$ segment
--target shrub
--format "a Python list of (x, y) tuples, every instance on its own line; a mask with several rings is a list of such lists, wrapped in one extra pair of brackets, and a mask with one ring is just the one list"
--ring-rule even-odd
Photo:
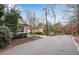
[(30, 32), (30, 34), (33, 34), (33, 32)]
[(18, 34), (17, 32), (13, 38), (14, 39), (20, 38), (24, 38), (27, 37), (28, 33), (20, 32), (18, 32)]
[(1, 48), (5, 47), (9, 44), (9, 40), (11, 40), (12, 34), (13, 33), (11, 33), (9, 28), (4, 26), (0, 26), (0, 46)]
[(41, 32), (35, 32), (35, 34), (40, 35), (44, 34)]
[[(44, 35), (43, 34), (42, 32), (34, 32), (34, 34), (40, 35)], [(33, 32), (30, 32), (30, 34), (33, 34)]]

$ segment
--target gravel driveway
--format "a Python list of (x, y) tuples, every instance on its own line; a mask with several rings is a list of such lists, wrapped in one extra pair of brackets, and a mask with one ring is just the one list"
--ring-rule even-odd
[(57, 36), (53, 36), (45, 37), (41, 38), (41, 39), (26, 43), (18, 45), (7, 50), (2, 52), (0, 52), (1, 55), (78, 55), (79, 54), (75, 45), (72, 39), (72, 36), (68, 35), (59, 35)]

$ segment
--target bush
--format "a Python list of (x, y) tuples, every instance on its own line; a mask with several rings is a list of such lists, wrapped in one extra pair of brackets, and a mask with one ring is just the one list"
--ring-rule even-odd
[(43, 33), (41, 32), (35, 32), (35, 34), (39, 35), (43, 35)]
[[(42, 32), (34, 32), (34, 34), (40, 35), (44, 35), (43, 34)], [(30, 34), (33, 34), (33, 32), (30, 32)]]
[(18, 32), (18, 34), (17, 32), (13, 38), (14, 39), (20, 38), (24, 38), (27, 37), (28, 33), (20, 32)]
[(2, 48), (6, 47), (9, 43), (9, 40), (11, 40), (12, 34), (13, 33), (11, 33), (9, 28), (4, 26), (0, 26), (0, 47)]
[(33, 34), (33, 32), (28, 33), (31, 34)]

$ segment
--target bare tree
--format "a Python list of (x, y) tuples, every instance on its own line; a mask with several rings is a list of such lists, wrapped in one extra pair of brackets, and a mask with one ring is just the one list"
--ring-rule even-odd
[(34, 36), (35, 34), (34, 33), (35, 28), (37, 25), (37, 18), (35, 13), (30, 11), (28, 12), (27, 13), (27, 22), (29, 23), (30, 27), (30, 32), (33, 32)]
[(47, 18), (48, 12), (47, 8), (44, 8), (45, 14), (46, 26), (46, 35), (50, 34), (48, 32), (48, 22)]
[[(54, 18), (54, 25), (56, 22), (56, 15), (54, 9), (56, 5), (49, 5), (50, 16)], [(55, 36), (55, 31), (54, 34)]]
[(79, 35), (79, 4), (69, 4), (71, 5), (66, 5), (67, 7), (66, 13), (67, 12), (71, 13), (70, 17), (70, 21), (71, 23), (75, 23), (77, 26), (77, 30)]
[[(56, 5), (49, 5), (49, 8), (50, 14), (54, 19), (54, 25), (56, 21), (56, 15), (54, 9)], [(52, 13), (51, 14), (51, 12), (52, 12)]]

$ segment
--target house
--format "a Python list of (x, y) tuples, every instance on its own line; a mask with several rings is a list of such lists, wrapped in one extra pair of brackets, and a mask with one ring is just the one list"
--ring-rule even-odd
[(30, 26), (28, 24), (27, 25), (23, 19), (19, 19), (18, 24), (19, 22), (18, 27), (19, 25), (19, 30), (17, 31), (21, 32), (25, 32), (23, 33), (27, 32), (30, 32)]
[[(23, 19), (19, 19), (18, 23), (19, 21), (19, 32), (22, 32), (27, 33), (25, 32), (29, 33), (30, 31), (30, 25), (26, 24), (26, 23)], [(44, 30), (45, 26), (38, 26), (34, 28), (31, 28), (31, 32), (37, 32), (38, 33), (39, 32), (43, 34), (44, 34)]]
[(42, 32), (43, 33), (44, 32), (44, 28), (45, 27), (41, 26), (36, 28), (35, 27), (34, 32)]

